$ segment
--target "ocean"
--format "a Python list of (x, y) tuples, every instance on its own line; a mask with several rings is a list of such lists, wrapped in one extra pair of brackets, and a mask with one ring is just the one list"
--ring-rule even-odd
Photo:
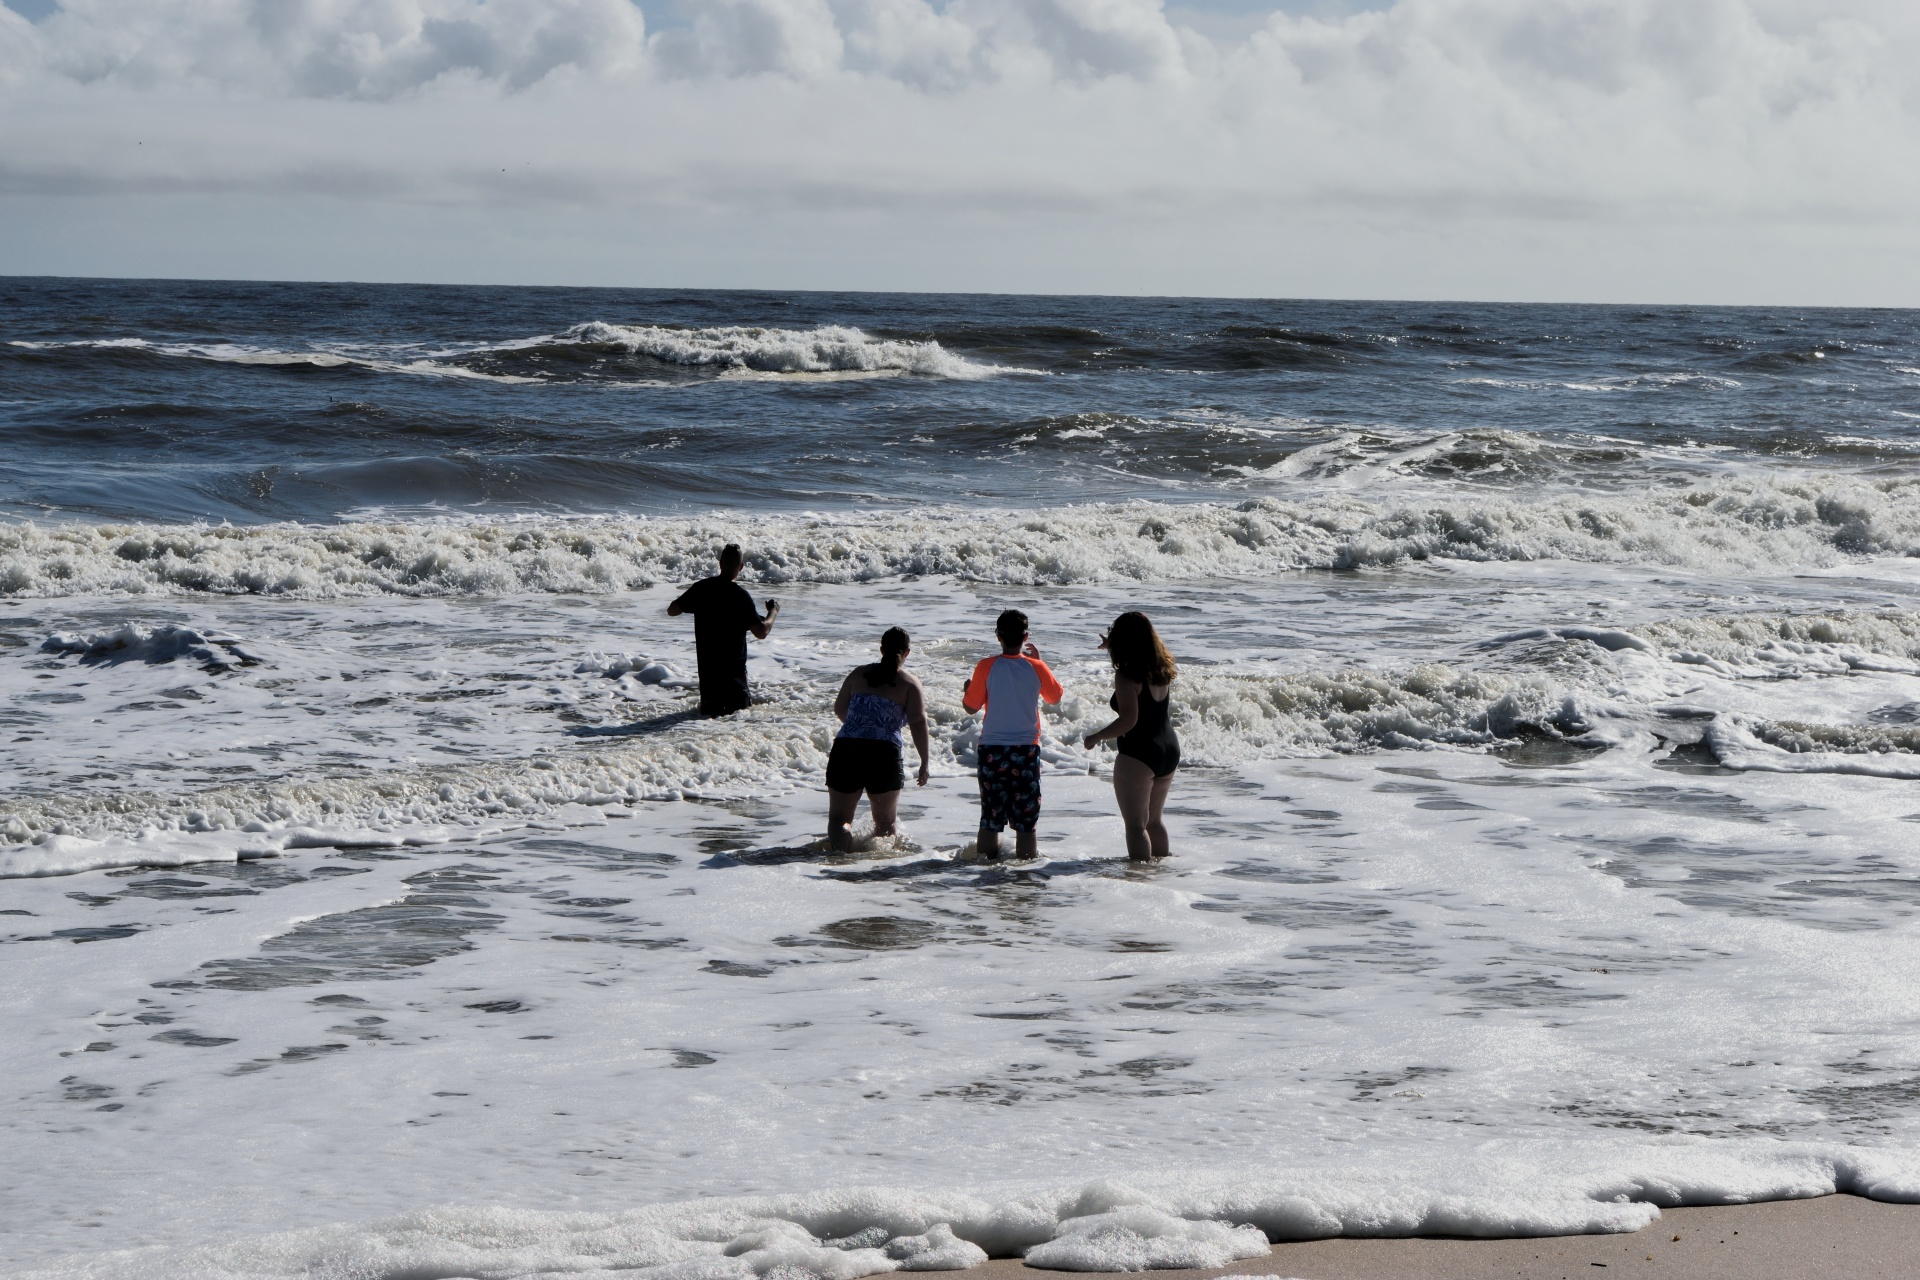
[[(1430, 1233), (1493, 1236), (1639, 1229), (1666, 1207), (1848, 1192), (1920, 1201), (1920, 609), (1920, 312), (207, 283), (12, 278), (0, 292), (0, 974), (0, 1269), (41, 1277), (516, 1277), (614, 1269), (656, 1280), (841, 1280), (1017, 1253), (1059, 1267), (1214, 1265), (1299, 1237)], [(975, 829), (974, 731), (958, 693), (1003, 607), (1022, 608), (1068, 696), (1046, 712), (1040, 859), (992, 866), (956, 860)], [(934, 780), (902, 798), (903, 837), (823, 850), (832, 694), (892, 624), (909, 629), (934, 728)], [(1108, 716), (1102, 628), (1134, 607), (1152, 615), (1179, 661), (1170, 862), (1129, 866), (1109, 784), (1112, 752), (1079, 746)], [(749, 665), (758, 705), (724, 721), (693, 716), (692, 627), (664, 607), (731, 540), (746, 548), (746, 586), (784, 609)]]

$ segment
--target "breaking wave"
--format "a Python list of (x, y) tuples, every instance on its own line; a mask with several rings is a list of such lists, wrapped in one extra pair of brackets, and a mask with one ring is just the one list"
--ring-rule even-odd
[(0, 528), (0, 596), (198, 593), (326, 598), (385, 595), (440, 596), (632, 590), (704, 576), (719, 546), (734, 540), (746, 544), (750, 577), (767, 583), (875, 581), (923, 574), (1031, 586), (1266, 576), (1291, 570), (1382, 567), (1423, 560), (1517, 561), (1550, 559), (1746, 571), (1827, 565), (1863, 556), (1920, 554), (1920, 481), (1768, 481), (1749, 478), (1633, 496), (1566, 494), (1541, 499), (1387, 504), (1334, 495), (1310, 501), (1253, 500), (1235, 505), (1127, 503), (1021, 512), (934, 508), (903, 514), (696, 517), (256, 526), (16, 525)]
[(980, 378), (1008, 370), (959, 358), (937, 342), (878, 339), (855, 327), (835, 325), (796, 330), (753, 326), (686, 328), (645, 325), (631, 326), (597, 321), (576, 326), (553, 338), (535, 342), (571, 343), (617, 350), (674, 365), (763, 374), (914, 374), (953, 378)]
[[(1889, 710), (1880, 724), (1847, 728), (1747, 722), (1738, 716), (1664, 720), (1661, 705), (1704, 662), (1732, 680), (1917, 669), (1905, 655), (1920, 653), (1920, 613), (1731, 616), (1665, 621), (1625, 632), (1572, 626), (1497, 637), (1470, 661), (1430, 662), (1397, 669), (1279, 672), (1193, 664), (1181, 674), (1174, 713), (1188, 764), (1230, 766), (1260, 759), (1410, 749), (1487, 748), (1534, 739), (1593, 746), (1705, 740), (1728, 764), (1803, 769), (1820, 767), (1807, 753), (1905, 755), (1920, 741), (1920, 707)], [(636, 708), (572, 731), (577, 746), (525, 756), (398, 770), (256, 781), (174, 793), (101, 790), (11, 796), (0, 808), (0, 876), (57, 874), (103, 866), (262, 856), (304, 845), (437, 843), (477, 831), (548, 821), (565, 812), (685, 798), (777, 795), (816, 788), (832, 741), (832, 684), (799, 679), (762, 685), (754, 708), (724, 720), (691, 719), (692, 683), (649, 657), (595, 654), (578, 661), (571, 678), (646, 689)], [(164, 628), (123, 627), (96, 637), (52, 636), (46, 651), (158, 661), (176, 656), (230, 664), (253, 661), (237, 641)], [(1104, 759), (1080, 748), (1083, 736), (1109, 719), (1104, 686), (1069, 680), (1068, 695), (1043, 715), (1042, 755), (1052, 767), (1084, 772)], [(955, 706), (929, 705), (936, 768), (971, 768), (978, 725)], [(965, 664), (930, 655), (921, 664), (926, 680), (957, 685)]]
[[(380, 373), (465, 378), (511, 384), (533, 384), (584, 376), (634, 383), (635, 368), (597, 368), (581, 365), (581, 357), (622, 356), (691, 371), (734, 376), (882, 376), (907, 374), (974, 380), (1016, 370), (972, 361), (951, 353), (937, 341), (877, 338), (853, 326), (830, 325), (799, 329), (752, 326), (689, 327), (619, 324), (593, 320), (559, 332), (506, 341), (436, 347), (420, 343), (381, 345), (322, 343), (298, 351), (236, 342), (172, 342), (131, 337), (64, 342), (12, 341), (9, 346), (37, 352), (100, 352), (130, 357), (151, 356), (253, 366), (316, 369), (356, 368)], [(637, 385), (662, 385), (642, 378)]]
[(355, 368), (384, 373), (464, 378), (512, 384), (540, 382), (544, 379), (470, 368), (460, 363), (419, 354), (383, 353), (323, 348), (288, 350), (243, 343), (173, 343), (133, 338), (54, 342), (13, 341), (7, 345), (37, 351), (97, 351), (199, 360), (216, 363), (292, 369), (332, 369)]

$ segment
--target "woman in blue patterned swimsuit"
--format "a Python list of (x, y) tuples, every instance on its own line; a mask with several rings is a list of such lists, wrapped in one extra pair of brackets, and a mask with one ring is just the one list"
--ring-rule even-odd
[(920, 758), (917, 785), (925, 786), (929, 777), (929, 734), (922, 686), (916, 677), (903, 668), (911, 647), (907, 633), (896, 626), (883, 634), (881, 661), (857, 668), (846, 677), (833, 708), (842, 725), (829, 756), (826, 777), (830, 795), (828, 840), (836, 852), (851, 848), (851, 824), (862, 792), (868, 797), (876, 837), (896, 834), (899, 793), (904, 788), (903, 730), (910, 730)]

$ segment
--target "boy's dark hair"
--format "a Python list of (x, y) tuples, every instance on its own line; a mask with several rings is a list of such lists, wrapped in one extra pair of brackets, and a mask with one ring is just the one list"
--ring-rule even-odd
[(995, 625), (996, 634), (1002, 645), (1004, 653), (1016, 653), (1029, 631), (1028, 616), (1018, 610), (1009, 609), (999, 615)]
[(737, 544), (729, 543), (723, 547), (719, 554), (719, 563), (724, 567), (730, 564), (743, 564), (744, 559), (741, 547)]

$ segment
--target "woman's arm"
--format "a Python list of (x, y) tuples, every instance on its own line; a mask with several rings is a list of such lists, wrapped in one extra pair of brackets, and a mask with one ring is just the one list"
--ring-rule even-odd
[(1116, 672), (1114, 682), (1115, 701), (1117, 705), (1117, 717), (1113, 722), (1085, 738), (1084, 746), (1090, 750), (1100, 742), (1122, 736), (1133, 728), (1138, 718), (1138, 699), (1140, 686)]
[(920, 761), (916, 784), (922, 786), (927, 784), (930, 774), (930, 735), (925, 706), (924, 691), (918, 680), (910, 675), (907, 678), (909, 683), (905, 708), (909, 727)]
[(833, 708), (834, 713), (839, 720), (844, 722), (847, 716), (853, 691), (854, 680), (860, 675), (860, 670), (856, 669), (846, 677), (836, 698)]

